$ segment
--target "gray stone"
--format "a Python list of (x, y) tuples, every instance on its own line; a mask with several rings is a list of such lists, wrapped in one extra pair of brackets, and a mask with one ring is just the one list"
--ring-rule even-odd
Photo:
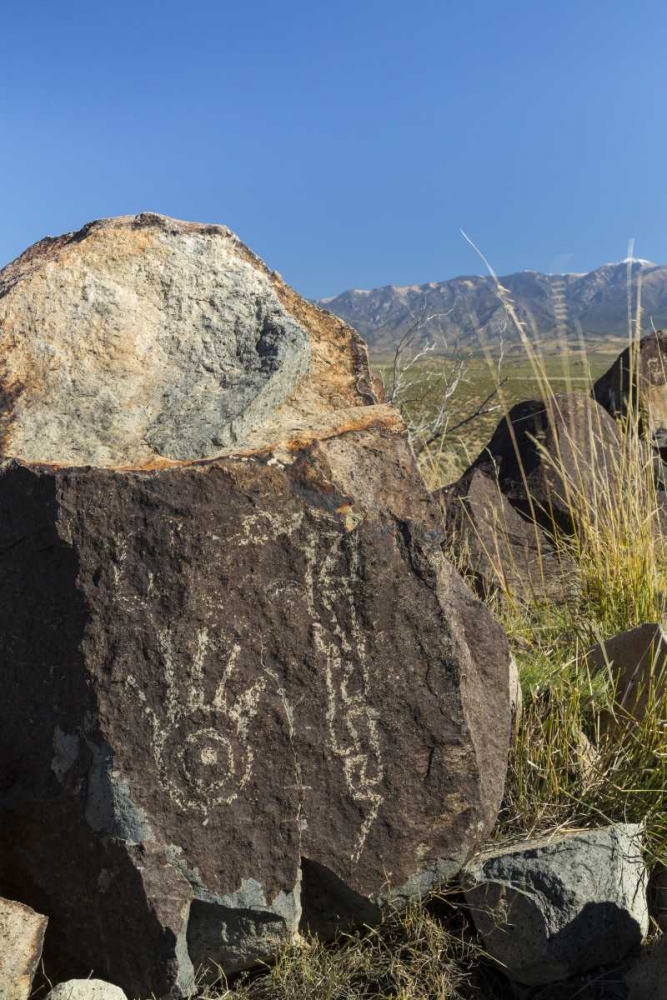
[(625, 824), (585, 832), (568, 834), (483, 854), (466, 869), (463, 880), (466, 899), (487, 951), (504, 968), (509, 978), (527, 986), (553, 983), (597, 967), (617, 963), (634, 948), (638, 948), (649, 927), (646, 893), (646, 871), (642, 853), (642, 831), (640, 826)]
[[(323, 934), (377, 917), (383, 906), (416, 898), (455, 874), (494, 826), (502, 797), (510, 736), (509, 653), (506, 636), (443, 556), (441, 512), (423, 485), (400, 414), (374, 397), (366, 349), (352, 329), (299, 297), (222, 227), (196, 226), (150, 215), (93, 223), (79, 234), (39, 244), (3, 272), (0, 323), (5, 430), (0, 469), (0, 552), (0, 643), (0, 891), (43, 903), (51, 919), (44, 955), (63, 980), (91, 970), (135, 996), (188, 994), (197, 970), (221, 965), (229, 972), (269, 958), (303, 926)], [(107, 384), (118, 399), (102, 405)]]
[(664, 687), (667, 676), (667, 633), (659, 623), (646, 623), (609, 638), (593, 647), (587, 654), (587, 662), (592, 670), (608, 673), (611, 678), (615, 693), (615, 700), (619, 708), (612, 716), (605, 714), (604, 726), (623, 726), (642, 719), (655, 701), (664, 698)]
[(77, 979), (58, 984), (48, 995), (47, 1000), (127, 1000), (126, 994), (118, 987), (98, 979)]
[(43, 942), (48, 919), (27, 906), (15, 901), (0, 898), (0, 1000), (26, 1000), (30, 996), (33, 978), (41, 959)]

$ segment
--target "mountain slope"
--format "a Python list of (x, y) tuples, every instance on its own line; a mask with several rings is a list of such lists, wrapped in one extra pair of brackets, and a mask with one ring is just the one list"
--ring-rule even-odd
[[(632, 260), (605, 265), (589, 273), (551, 275), (528, 271), (501, 277), (500, 281), (531, 339), (548, 346), (566, 342), (575, 344), (581, 337), (589, 344), (627, 336), (629, 288), (634, 316), (640, 284), (644, 327), (667, 325), (667, 265), (657, 265), (647, 261)], [(510, 321), (495, 282), (491, 277), (465, 276), (416, 286), (388, 286), (371, 290), (350, 290), (318, 304), (344, 319), (361, 333), (375, 352), (391, 351), (409, 330), (416, 328), (419, 339), (451, 347), (455, 344), (474, 350), (484, 344), (492, 349), (498, 347), (501, 339), (510, 348), (520, 340), (515, 324)]]

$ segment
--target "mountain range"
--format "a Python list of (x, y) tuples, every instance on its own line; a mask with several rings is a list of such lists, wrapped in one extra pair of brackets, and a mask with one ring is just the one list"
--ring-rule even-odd
[(322, 299), (318, 304), (342, 318), (360, 332), (375, 354), (393, 352), (403, 337), (445, 349), (462, 348), (468, 351), (499, 349), (501, 343), (510, 351), (521, 343), (521, 336), (510, 314), (512, 310), (531, 340), (547, 350), (584, 342), (588, 350), (628, 337), (628, 312), (636, 319), (638, 301), (641, 305), (642, 328), (667, 326), (667, 266), (632, 258), (606, 265), (587, 273), (544, 274), (530, 270), (499, 277), (472, 275), (419, 285), (403, 286), (390, 285), (370, 290), (351, 289), (333, 298)]

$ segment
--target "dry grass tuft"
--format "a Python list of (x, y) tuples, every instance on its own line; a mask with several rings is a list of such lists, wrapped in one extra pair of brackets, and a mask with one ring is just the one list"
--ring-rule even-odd
[(203, 991), (201, 1000), (391, 1000), (491, 1000), (500, 1000), (505, 994), (498, 975), (480, 964), (481, 953), (463, 911), (455, 907), (451, 898), (442, 895), (431, 898), (428, 904), (416, 904), (401, 912), (389, 912), (381, 926), (350, 935), (344, 935), (329, 945), (311, 939), (297, 943), (282, 952), (274, 965), (258, 973), (248, 974), (229, 986), (223, 980)]

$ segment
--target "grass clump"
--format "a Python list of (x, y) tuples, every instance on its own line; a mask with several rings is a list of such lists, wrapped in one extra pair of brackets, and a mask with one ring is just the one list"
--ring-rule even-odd
[[(553, 529), (547, 536), (571, 570), (574, 596), (565, 601), (526, 600), (508, 591), (506, 575), (500, 574), (493, 608), (504, 626), (519, 667), (525, 710), (512, 747), (505, 806), (497, 835), (517, 839), (563, 826), (594, 826), (616, 821), (646, 822), (648, 850), (652, 861), (667, 864), (667, 684), (648, 676), (646, 710), (636, 718), (619, 702), (612, 669), (593, 671), (586, 655), (592, 646), (639, 624), (664, 622), (667, 606), (667, 552), (661, 498), (655, 484), (652, 452), (644, 437), (645, 416), (631, 403), (619, 427), (619, 447), (616, 453), (591, 457), (574, 435), (567, 442), (568, 461), (560, 452), (540, 455), (545, 468), (553, 472), (575, 529), (570, 536)], [(538, 358), (532, 360), (547, 410), (558, 405), (553, 387)], [(588, 462), (588, 469), (577, 468), (577, 461)], [(595, 440), (597, 428), (588, 428)]]
[(242, 976), (230, 987), (222, 979), (215, 985), (204, 990), (201, 1000), (391, 1000), (472, 1000), (476, 997), (491, 1000), (504, 996), (497, 975), (480, 964), (480, 950), (469, 927), (465, 914), (444, 895), (432, 897), (428, 904), (415, 904), (400, 912), (389, 912), (380, 926), (340, 937), (337, 941), (327, 944), (311, 939), (303, 940), (283, 950), (275, 963), (262, 972)]

